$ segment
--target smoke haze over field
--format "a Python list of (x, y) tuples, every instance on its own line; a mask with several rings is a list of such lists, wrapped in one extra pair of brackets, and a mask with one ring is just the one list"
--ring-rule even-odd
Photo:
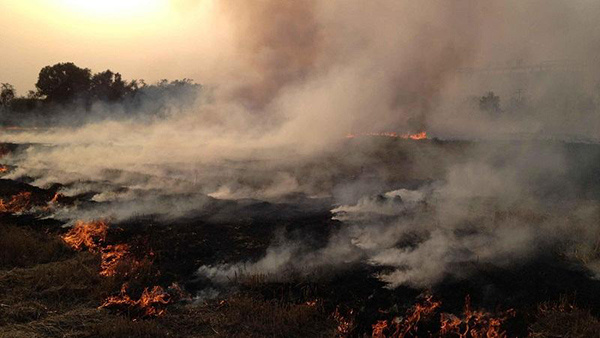
[[(499, 129), (504, 133), (531, 132), (535, 133), (576, 134), (597, 137), (590, 124), (598, 125), (597, 115), (585, 117), (585, 123), (563, 124), (565, 111), (536, 112), (534, 118), (517, 116), (491, 121), (486, 116), (476, 116), (451, 103), (464, 96), (463, 79), (457, 78), (457, 70), (466, 67), (493, 65), (515, 60), (533, 65), (548, 60), (569, 59), (589, 65), (590, 69), (579, 82), (597, 84), (595, 67), (597, 44), (600, 33), (592, 21), (600, 11), (600, 5), (589, 1), (511, 1), (499, 3), (472, 1), (447, 3), (437, 2), (424, 4), (407, 1), (301, 1), (285, 2), (264, 0), (242, 4), (234, 1), (197, 1), (178, 2), (190, 12), (201, 9), (213, 27), (200, 29), (198, 39), (190, 44), (201, 46), (202, 52), (191, 69), (202, 69), (199, 80), (208, 87), (217, 87), (211, 105), (203, 105), (161, 124), (194, 123), (210, 130), (216, 124), (226, 127), (228, 137), (235, 138), (257, 133), (266, 144), (290, 144), (295, 147), (318, 148), (350, 132), (393, 130), (414, 132), (427, 129), (441, 135), (473, 134), (477, 136)], [(557, 79), (547, 78), (533, 84), (527, 92), (535, 98), (556, 90)], [(508, 94), (522, 88), (512, 84), (501, 88)], [(482, 92), (498, 86), (492, 82)], [(211, 69), (205, 69), (204, 60), (212, 65)], [(557, 125), (568, 130), (557, 130)], [(194, 138), (195, 129), (188, 139)]]
[[(590, 245), (599, 236), (590, 225), (597, 221), (597, 206), (578, 203), (581, 182), (564, 173), (576, 174), (590, 167), (570, 165), (566, 145), (544, 146), (537, 142), (525, 142), (521, 147), (480, 145), (459, 154), (433, 147), (407, 147), (396, 163), (375, 173), (387, 178), (402, 175), (419, 178), (420, 188), (397, 190), (383, 184), (379, 200), (362, 180), (363, 169), (344, 183), (334, 179), (347, 167), (375, 158), (347, 150), (347, 133), (424, 131), (443, 139), (509, 139), (526, 135), (528, 139), (571, 140), (575, 137), (600, 140), (597, 58), (600, 38), (600, 28), (594, 21), (600, 13), (600, 3), (593, 1), (466, 1), (456, 2), (304, 0), (296, 1), (266, 0), (251, 1), (182, 1), (183, 8), (202, 8), (212, 27), (202, 23), (201, 35), (187, 42), (203, 52), (188, 67), (198, 67), (204, 88), (194, 108), (173, 108), (168, 116), (141, 122), (134, 120), (103, 120), (80, 127), (1, 133), (0, 142), (40, 143), (2, 160), (19, 167), (6, 178), (31, 177), (35, 185), (65, 184), (64, 192), (75, 194), (87, 190), (102, 190), (93, 197), (98, 202), (115, 202), (88, 213), (72, 213), (79, 218), (106, 212), (119, 220), (152, 212), (177, 217), (208, 204), (206, 195), (222, 199), (258, 198), (273, 201), (292, 193), (333, 198), (335, 206), (332, 213), (348, 227), (333, 234), (326, 246), (309, 251), (302, 243), (284, 241), (272, 246), (263, 260), (246, 265), (249, 272), (278, 272), (286, 268), (340, 266), (361, 261), (392, 268), (380, 277), (391, 285), (433, 285), (448, 274), (459, 276), (468, 273), (464, 263), (482, 262), (507, 266), (560, 244), (568, 253)], [(585, 71), (537, 78), (527, 89), (531, 104), (515, 112), (492, 117), (465, 103), (476, 80), (460, 75), (460, 69), (484, 67), (517, 60), (528, 66), (555, 59), (572, 59), (585, 65)], [(522, 82), (503, 82), (493, 75), (483, 80), (478, 97), (491, 89), (508, 94), (521, 89)], [(241, 267), (235, 264), (221, 267), (202, 267), (200, 272), (215, 279), (237, 273)], [(570, 220), (556, 216), (557, 204), (575, 216)], [(141, 198), (144, 191), (170, 198), (164, 206), (158, 198)], [(595, 105), (580, 105), (585, 95), (595, 99)], [(378, 152), (377, 143), (368, 150)]]

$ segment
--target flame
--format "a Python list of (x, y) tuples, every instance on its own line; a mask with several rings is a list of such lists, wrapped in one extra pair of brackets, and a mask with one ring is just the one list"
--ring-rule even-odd
[(47, 201), (47, 205), (41, 208), (42, 210), (46, 211), (50, 211), (59, 204), (60, 200), (61, 200), (65, 197), (64, 195), (59, 193), (55, 193), (52, 199), (48, 202)]
[(128, 284), (124, 283), (121, 288), (120, 294), (116, 296), (109, 296), (106, 300), (100, 307), (101, 308), (116, 309), (117, 311), (138, 314), (142, 317), (155, 317), (163, 315), (166, 311), (163, 307), (171, 302), (171, 298), (170, 294), (164, 291), (162, 287), (158, 286), (155, 286), (151, 289), (145, 288), (140, 298), (137, 300), (132, 299), (127, 292)]
[(0, 165), (0, 173), (5, 173), (9, 171), (9, 168), (8, 167), (4, 165)]
[[(477, 338), (501, 338), (506, 337), (506, 333), (501, 330), (501, 326), (507, 319), (515, 316), (515, 311), (511, 309), (502, 313), (499, 317), (495, 317), (489, 313), (481, 311), (475, 311), (471, 309), (470, 297), (468, 295), (465, 300), (465, 305), (462, 317), (458, 317), (452, 314), (442, 313), (440, 319), (440, 336), (448, 336), (464, 338), (470, 337)], [(426, 317), (430, 317), (440, 309), (441, 301), (433, 301), (433, 296), (427, 296), (423, 302), (417, 304), (407, 311), (406, 315), (403, 319), (396, 317), (392, 323), (385, 320), (378, 320), (377, 323), (372, 325), (372, 337), (382, 338), (387, 336), (400, 338), (407, 337), (419, 336), (424, 332), (419, 332), (418, 324)]]
[(393, 328), (387, 320), (379, 320), (376, 324), (372, 325), (372, 337), (383, 338), (387, 337), (386, 335), (386, 331), (394, 330), (390, 335), (390, 337), (396, 337), (400, 338), (418, 336), (418, 325), (422, 318), (430, 316), (441, 306), (441, 302), (437, 301), (433, 301), (433, 296), (427, 295), (422, 303), (418, 303), (408, 310), (405, 317), (403, 319), (395, 318), (393, 322), (394, 326)]
[(354, 320), (354, 310), (352, 309), (348, 310), (348, 315), (343, 315), (340, 310), (337, 306), (335, 311), (332, 315), (333, 319), (337, 322), (337, 331), (338, 335), (345, 336), (349, 335), (352, 330), (353, 330), (355, 325)]
[[(101, 258), (101, 269), (99, 274), (106, 277), (116, 275), (118, 268), (120, 264), (129, 253), (129, 246), (126, 244), (117, 244), (115, 245), (109, 245), (102, 249)], [(133, 260), (133, 267), (139, 265), (139, 262)], [(134, 271), (134, 268), (130, 269)]]
[(378, 132), (380, 133), (371, 132), (355, 134), (351, 133), (347, 134), (347, 138), (351, 139), (355, 138), (359, 136), (374, 136), (394, 138), (398, 138), (408, 140), (423, 140), (428, 139), (427, 132), (423, 131), (418, 133), (412, 134), (410, 133), (398, 134), (394, 132)]
[(501, 317), (495, 318), (489, 313), (481, 311), (475, 311), (471, 309), (470, 296), (467, 295), (462, 319), (450, 314), (443, 313), (441, 317), (441, 334), (455, 334), (462, 338), (470, 336), (473, 337), (499, 338), (506, 337), (506, 332), (502, 331), (500, 327), (507, 319), (515, 316), (515, 311), (511, 309), (503, 313)]
[[(135, 271), (147, 261), (141, 262), (132, 257), (129, 244), (125, 244), (105, 245), (108, 228), (107, 223), (103, 221), (87, 222), (80, 221), (68, 232), (62, 237), (63, 241), (69, 245), (72, 249), (79, 251), (85, 248), (89, 251), (95, 253), (100, 253), (101, 258), (100, 275), (107, 277), (114, 276), (121, 271), (125, 277)], [(123, 263), (128, 263), (125, 269)]]
[(422, 317), (428, 316), (435, 312), (441, 305), (441, 301), (433, 301), (433, 296), (427, 295), (422, 303), (418, 303), (409, 310), (404, 320), (398, 323), (394, 337), (401, 337), (412, 336), (410, 333), (418, 330), (418, 324), (421, 320)]
[(53, 197), (49, 202), (49, 204), (53, 204), (58, 203), (59, 199), (65, 198), (64, 197), (64, 195), (59, 193), (55, 193), (55, 195)]
[(30, 206), (31, 198), (31, 192), (21, 192), (11, 197), (11, 200), (8, 202), (4, 202), (4, 200), (0, 199), (0, 213), (17, 213), (25, 211)]
[(424, 131), (419, 133), (413, 134), (403, 135), (402, 138), (416, 140), (420, 140), (427, 139), (428, 137), (426, 132)]
[[(91, 252), (100, 254), (101, 260), (99, 275), (109, 277), (117, 275), (126, 276), (133, 273), (147, 264), (152, 264), (151, 257), (155, 254), (151, 251), (142, 261), (137, 260), (131, 253), (129, 244), (119, 244), (109, 245), (105, 243), (108, 231), (108, 224), (100, 219), (99, 221), (89, 222), (78, 221), (75, 226), (62, 236), (65, 243), (75, 250), (81, 251), (85, 248)], [(173, 284), (168, 288), (169, 293), (159, 286), (144, 289), (139, 299), (135, 300), (127, 292), (128, 286), (126, 282), (122, 287), (119, 295), (108, 297), (100, 307), (112, 309), (142, 317), (154, 317), (162, 315), (166, 310), (163, 308), (173, 300), (192, 299), (179, 285)], [(58, 193), (53, 200), (57, 200)]]
[(376, 324), (372, 325), (373, 330), (372, 333), (372, 337), (377, 338), (385, 338), (384, 330), (388, 329), (388, 324), (387, 320), (379, 320)]
[(85, 247), (92, 252), (98, 252), (106, 238), (108, 226), (104, 221), (98, 221), (88, 222), (78, 221), (73, 228), (70, 229), (62, 238), (65, 243), (75, 250), (80, 251)]

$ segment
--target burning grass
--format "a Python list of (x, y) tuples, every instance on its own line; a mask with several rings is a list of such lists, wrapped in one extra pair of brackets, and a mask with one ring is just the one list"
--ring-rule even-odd
[[(184, 293), (180, 287), (173, 287), (176, 297), (172, 296), (160, 286), (144, 287), (142, 285), (150, 283), (158, 273), (152, 272), (152, 259), (153, 253), (151, 249), (141, 261), (132, 254), (130, 245), (125, 243), (107, 244), (107, 238), (109, 227), (106, 222), (101, 220), (92, 222), (79, 222), (61, 238), (74, 250), (80, 251), (86, 249), (93, 254), (99, 255), (100, 263), (99, 276), (116, 280), (126, 281), (122, 284), (119, 294), (108, 296), (100, 307), (117, 313), (124, 314), (131, 318), (144, 318), (161, 316), (166, 312), (166, 306)], [(143, 287), (141, 294), (137, 297), (131, 296), (129, 288), (129, 282), (135, 284), (138, 290)]]
[[(270, 278), (255, 277), (238, 281), (235, 294), (223, 294), (220, 299), (191, 303), (191, 297), (181, 288), (176, 286), (166, 287), (173, 281), (191, 281), (184, 264), (173, 266), (193, 255), (193, 263), (186, 262), (193, 270), (198, 264), (197, 258), (207, 259), (214, 252), (206, 249), (211, 244), (219, 254), (224, 250), (239, 251), (239, 255), (249, 255), (245, 248), (230, 239), (239, 232), (230, 231), (236, 226), (221, 225), (212, 228), (189, 225), (189, 231), (205, 241), (190, 241), (183, 227), (141, 227), (124, 225), (110, 226), (106, 221), (80, 222), (62, 236), (46, 232), (48, 228), (36, 227), (36, 221), (29, 226), (14, 226), (0, 225), (0, 290), (9, 290), (0, 294), (0, 337), (38, 336), (109, 337), (195, 337), (210, 336), (289, 337), (348, 336), (401, 337), (422, 336), (445, 337), (502, 337), (514, 335), (512, 311), (489, 313), (483, 310), (475, 310), (468, 298), (463, 305), (464, 290), (452, 289), (458, 296), (454, 303), (435, 291), (440, 300), (430, 296), (415, 298), (421, 290), (383, 290), (379, 282), (371, 278), (373, 271), (353, 271), (326, 279), (311, 278), (309, 282), (275, 282)], [(519, 332), (527, 332), (527, 324), (532, 337), (576, 336), (593, 336), (599, 329), (598, 320), (590, 312), (569, 304), (546, 303), (527, 316), (520, 313), (526, 306), (517, 308), (523, 322)], [(257, 227), (249, 227), (242, 242), (247, 245)], [(200, 290), (206, 285), (187, 285), (188, 290)], [(218, 234), (220, 241), (204, 240), (214, 233)], [(497, 214), (497, 220), (514, 216)], [(533, 223), (538, 219), (533, 215), (526, 218)], [(475, 300), (481, 300), (477, 293), (472, 293)], [(45, 202), (53, 195), (47, 194)]]
[(165, 306), (171, 302), (171, 295), (165, 291), (161, 286), (155, 286), (152, 288), (145, 288), (138, 300), (132, 299), (128, 293), (128, 284), (123, 284), (120, 294), (116, 296), (109, 296), (100, 308), (104, 308), (128, 315), (128, 317), (139, 318), (155, 317), (165, 314)]
[(351, 134), (353, 133), (347, 135), (347, 138), (351, 139), (360, 136), (376, 136), (383, 137), (396, 138), (408, 140), (424, 140), (428, 139), (427, 132), (424, 131), (412, 134), (410, 133), (398, 134), (394, 132), (383, 132), (377, 133), (373, 132), (365, 133)]
[(75, 250), (80, 251), (86, 248), (91, 252), (98, 252), (106, 239), (108, 228), (107, 222), (99, 221), (87, 222), (79, 221), (62, 237), (66, 244)]
[[(13, 195), (8, 199), (4, 199), (0, 198), (0, 214), (21, 214), (26, 212), (33, 213), (43, 211), (49, 211), (66, 201), (70, 200), (59, 193), (55, 193), (52, 199), (48, 200), (48, 194), (35, 194), (31, 191), (22, 191)], [(0, 174), (2, 168), (0, 166)]]
[(511, 309), (495, 316), (487, 312), (474, 310), (471, 307), (470, 297), (468, 295), (465, 300), (465, 305), (463, 313), (460, 317), (450, 314), (443, 313), (441, 317), (441, 335), (445, 335), (463, 337), (507, 337), (506, 332), (500, 328), (506, 320), (515, 316), (515, 311)]
[(7, 202), (1, 199), (0, 200), (0, 213), (20, 213), (26, 211), (30, 207), (31, 203), (31, 192), (22, 192), (15, 195)]
[(384, 338), (389, 337), (399, 338), (420, 336), (441, 337), (480, 338), (484, 337), (491, 338), (507, 337), (506, 333), (502, 328), (503, 323), (516, 315), (512, 309), (496, 315), (483, 311), (478, 311), (471, 308), (470, 296), (466, 297), (463, 313), (458, 316), (450, 313), (440, 312), (442, 302), (434, 300), (430, 294), (407, 310), (406, 315), (387, 320), (378, 320), (372, 327), (372, 337)]
[(106, 243), (109, 227), (105, 221), (99, 220), (100, 221), (86, 222), (80, 221), (64, 235), (62, 237), (63, 241), (74, 250), (79, 251), (86, 249), (92, 253), (100, 255), (101, 261), (99, 275), (106, 277), (119, 276), (126, 277), (134, 274), (141, 270), (146, 269), (152, 264), (152, 258), (153, 254), (151, 250), (142, 260), (137, 259), (131, 252), (130, 245), (125, 243), (111, 244)]

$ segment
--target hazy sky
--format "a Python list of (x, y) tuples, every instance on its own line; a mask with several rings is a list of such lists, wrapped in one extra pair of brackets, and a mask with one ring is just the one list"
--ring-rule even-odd
[(60, 62), (72, 61), (81, 67), (87, 67), (96, 72), (108, 69), (121, 72), (126, 79), (142, 78), (150, 82), (165, 78), (193, 78), (199, 82), (203, 67), (210, 67), (210, 60), (199, 61), (203, 54), (203, 47), (211, 44), (207, 41), (203, 41), (204, 31), (211, 28), (209, 12), (213, 1), (185, 0), (1, 0), (0, 5), (0, 44), (2, 48), (0, 59), (0, 82), (7, 82), (16, 86), (19, 95), (23, 95), (34, 86), (39, 70), (44, 66)]
[[(0, 81), (14, 84), (21, 96), (34, 87), (40, 69), (47, 65), (70, 61), (97, 72), (109, 69), (119, 72), (127, 79), (142, 79), (153, 82), (163, 78), (172, 79), (191, 78), (202, 84), (216, 83), (228, 85), (238, 80), (259, 82), (259, 86), (246, 87), (243, 95), (259, 97), (274, 93), (290, 81), (340, 64), (364, 56), (364, 47), (354, 48), (365, 41), (372, 45), (371, 52), (367, 57), (373, 64), (399, 66), (398, 53), (414, 54), (417, 63), (426, 55), (432, 54), (446, 64), (445, 68), (464, 66), (471, 62), (487, 64), (523, 59), (530, 63), (559, 59), (570, 59), (597, 64), (599, 27), (596, 23), (600, 2), (591, 0), (543, 0), (467, 1), (451, 4), (393, 0), (307, 0), (294, 2), (261, 0), (0, 0)], [(459, 65), (452, 65), (442, 47), (447, 44), (462, 55)], [(425, 70), (411, 64), (405, 69), (421, 71)]]

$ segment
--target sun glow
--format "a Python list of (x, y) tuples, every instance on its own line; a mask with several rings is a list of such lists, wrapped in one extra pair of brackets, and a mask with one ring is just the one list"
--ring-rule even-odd
[(103, 18), (112, 17), (114, 18), (133, 17), (141, 18), (153, 15), (165, 9), (169, 4), (169, 0), (58, 0), (64, 8), (70, 11), (83, 15)]

